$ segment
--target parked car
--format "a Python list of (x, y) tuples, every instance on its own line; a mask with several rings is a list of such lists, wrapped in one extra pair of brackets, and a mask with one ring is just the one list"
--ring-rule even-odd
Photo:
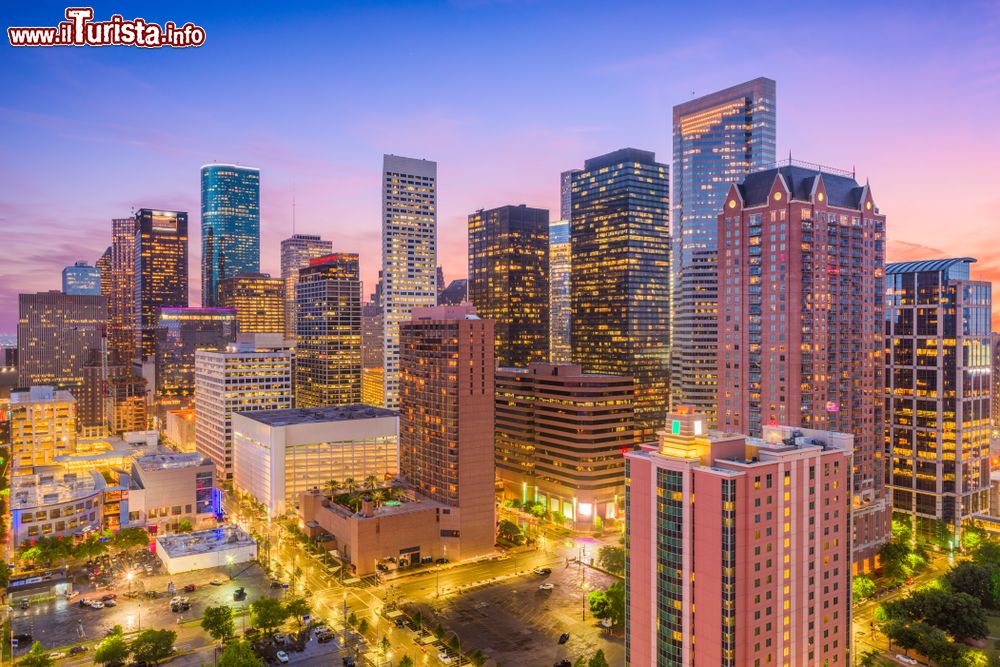
[(276, 580), (272, 580), (270, 583), (270, 588), (273, 589), (278, 589), (282, 587), (282, 585), (280, 581)]
[(22, 609), (28, 609), (30, 604), (28, 599), (26, 598), (21, 600), (19, 605), (21, 610)]
[(158, 596), (158, 592), (153, 590), (150, 590), (145, 592), (145, 596), (148, 598), (152, 599), (156, 599)]
[(342, 657), (342, 663), (343, 667), (355, 667), (355, 661), (353, 657), (347, 656)]
[(53, 660), (61, 659), (67, 657), (67, 653), (63, 651), (57, 651), (48, 654), (48, 657)]
[(221, 586), (224, 584), (224, 580), (222, 578), (216, 577), (216, 578), (211, 579), (210, 584), (214, 586)]
[(567, 633), (562, 633), (559, 638), (557, 643), (561, 645), (566, 643), (569, 639), (571, 634)]
[(106, 607), (115, 607), (117, 602), (113, 599), (105, 601), (102, 604)]
[(450, 561), (446, 558), (439, 558), (435, 560), (435, 563), (440, 564), (446, 564)]
[(276, 658), (278, 662), (283, 664), (289, 662), (289, 658), (287, 654), (283, 651), (279, 650), (276, 654)]
[(196, 586), (194, 583), (190, 583), (186, 585), (181, 589), (185, 592), (192, 592), (196, 590)]
[(534, 574), (541, 576), (546, 576), (551, 574), (552, 570), (549, 568), (538, 568), (533, 570)]
[(93, 609), (100, 609), (104, 608), (105, 605), (103, 601), (99, 600), (91, 600), (89, 606)]
[(69, 651), (69, 655), (72, 656), (81, 654), (87, 652), (88, 647), (84, 645), (77, 645), (72, 647)]
[(547, 582), (540, 585), (539, 585), (538, 589), (541, 591), (552, 591), (555, 587), (555, 585), (551, 583)]
[(442, 651), (438, 653), (438, 658), (443, 664), (448, 665), (452, 663), (453, 659), (446, 651)]
[(900, 662), (909, 665), (917, 665), (919, 664), (917, 660), (908, 656), (901, 654), (895, 654), (894, 659)]

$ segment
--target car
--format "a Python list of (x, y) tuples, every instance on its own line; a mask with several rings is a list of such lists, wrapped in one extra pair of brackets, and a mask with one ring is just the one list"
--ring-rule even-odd
[(287, 654), (283, 651), (278, 650), (276, 654), (276, 658), (278, 662), (283, 664), (289, 662), (289, 658)]
[(196, 586), (194, 583), (190, 583), (186, 585), (181, 589), (185, 592), (192, 592), (196, 590)]
[(69, 655), (72, 656), (81, 654), (87, 652), (88, 648), (84, 645), (78, 645), (72, 647), (69, 651)]
[(895, 660), (904, 664), (911, 665), (917, 665), (919, 664), (917, 660), (911, 657), (901, 654), (896, 654), (894, 657)]
[(27, 600), (26, 598), (21, 600), (19, 605), (21, 610), (22, 609), (28, 609), (30, 604), (28, 598)]
[(546, 576), (551, 574), (552, 570), (549, 568), (537, 568), (533, 570), (534, 574), (541, 576)]
[(440, 564), (446, 564), (450, 561), (446, 558), (439, 558), (435, 560), (435, 563)]
[(402, 628), (405, 626), (405, 622), (403, 618), (401, 617), (397, 617), (394, 621), (396, 627), (398, 628)]
[(115, 607), (117, 602), (113, 599), (105, 601), (102, 604), (106, 607)]
[(327, 643), (335, 639), (336, 635), (331, 632), (317, 632), (316, 635), (317, 641), (320, 643)]
[(118, 596), (114, 593), (107, 593), (105, 594), (99, 598), (101, 601), (106, 602), (110, 600), (115, 600)]
[(343, 667), (355, 667), (355, 662), (354, 657), (346, 656), (342, 658), (342, 663)]
[(287, 645), (290, 641), (291, 638), (285, 633), (278, 632), (273, 635), (273, 640), (276, 645)]
[(907, 585), (912, 585), (914, 582), (916, 580), (912, 577), (908, 577), (904, 580)]
[(270, 588), (273, 589), (278, 589), (282, 587), (282, 585), (280, 581), (276, 580), (272, 580), (270, 583)]
[(16, 641), (19, 645), (30, 646), (33, 642), (33, 636), (29, 633), (19, 633), (14, 635), (13, 635), (12, 639)]
[(438, 659), (444, 664), (448, 665), (452, 663), (453, 659), (447, 652), (441, 651), (438, 655)]
[(555, 587), (555, 585), (551, 583), (547, 582), (540, 585), (539, 584), (538, 590), (541, 591), (552, 591)]
[(569, 639), (571, 634), (567, 633), (562, 633), (559, 638), (557, 643), (561, 645), (566, 643)]
[(224, 584), (224, 580), (222, 578), (216, 577), (216, 578), (211, 579), (210, 584), (214, 586), (221, 586)]
[(244, 587), (239, 587), (233, 594), (233, 601), (243, 601), (246, 597), (246, 592)]
[(563, 659), (554, 663), (553, 667), (572, 667), (571, 661), (567, 659)]
[(243, 634), (246, 637), (254, 637), (259, 634), (259, 630), (253, 627), (244, 629)]
[(159, 595), (157, 591), (151, 590), (145, 592), (145, 596), (148, 598), (152, 599), (156, 599)]
[(48, 654), (49, 658), (54, 660), (61, 659), (67, 657), (67, 653), (63, 651), (57, 651)]
[(105, 605), (103, 601), (99, 600), (92, 600), (90, 603), (90, 607), (93, 609), (100, 609), (104, 608)]

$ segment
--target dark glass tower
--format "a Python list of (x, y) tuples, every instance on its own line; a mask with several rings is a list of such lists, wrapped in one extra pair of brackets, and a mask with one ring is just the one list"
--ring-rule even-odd
[(638, 438), (648, 438), (662, 426), (668, 400), (669, 352), (668, 342), (670, 270), (669, 197), (668, 165), (656, 162), (654, 152), (627, 148), (585, 161), (584, 169), (572, 176), (571, 252), (572, 360), (582, 365), (584, 372), (632, 376), (636, 381), (635, 411)]
[(496, 366), (526, 368), (530, 362), (539, 362), (548, 360), (549, 292), (549, 211), (544, 209), (508, 205), (471, 214), (468, 219), (469, 267), (468, 297), (479, 317), (495, 321)]
[(218, 283), (225, 278), (245, 273), (258, 273), (260, 269), (260, 253), (259, 172), (257, 168), (223, 164), (209, 164), (201, 167), (202, 255), (202, 306), (209, 307), (218, 306)]
[(139, 356), (144, 359), (153, 356), (156, 350), (156, 329), (159, 323), (160, 309), (167, 307), (186, 307), (188, 303), (188, 221), (186, 212), (163, 211), (141, 208), (136, 214), (134, 253), (134, 312), (136, 320), (136, 339)]

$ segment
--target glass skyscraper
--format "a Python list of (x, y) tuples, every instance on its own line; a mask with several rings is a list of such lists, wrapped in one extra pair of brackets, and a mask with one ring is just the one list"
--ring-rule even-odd
[(186, 307), (188, 303), (188, 245), (187, 212), (182, 212), (141, 209), (135, 213), (134, 270), (134, 294), (133, 309), (136, 331), (136, 347), (139, 357), (145, 360), (156, 353), (156, 329), (159, 323), (161, 309), (167, 307)]
[(716, 361), (718, 294), (717, 221), (730, 184), (741, 182), (747, 175), (775, 162), (775, 81), (765, 78), (759, 78), (675, 106), (673, 110), (673, 215), (671, 381), (671, 404), (694, 406), (714, 423), (716, 404)]
[(65, 295), (102, 295), (100, 269), (90, 265), (85, 261), (77, 261), (74, 265), (65, 267), (62, 272), (62, 290)]
[(202, 306), (216, 307), (218, 286), (220, 280), (244, 273), (258, 273), (260, 269), (260, 203), (259, 188), (260, 174), (257, 168), (226, 164), (208, 164), (201, 167), (202, 247)]
[(569, 233), (569, 221), (565, 219), (552, 222), (549, 227), (549, 303), (550, 315), (549, 338), (549, 359), (551, 363), (571, 363), (571, 251)]

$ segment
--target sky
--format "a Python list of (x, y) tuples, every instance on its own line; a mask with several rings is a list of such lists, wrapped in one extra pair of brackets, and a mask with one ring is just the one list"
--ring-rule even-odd
[[(670, 162), (672, 105), (761, 75), (777, 80), (778, 155), (854, 170), (868, 182), (887, 223), (889, 261), (950, 256), (976, 256), (973, 277), (1000, 278), (1000, 0), (958, 2), (720, 3), (453, 0), (449, 2), (94, 3), (97, 21), (116, 13), (158, 23), (191, 21), (207, 31), (204, 47), (187, 49), (89, 48), (13, 49), (4, 38), (0, 50), (0, 226), (4, 250), (0, 268), (0, 333), (16, 330), (18, 293), (59, 288), (62, 267), (82, 258), (93, 263), (110, 243), (111, 219), (145, 207), (189, 212), (191, 304), (200, 303), (200, 165), (213, 161), (244, 164), (261, 168), (262, 270), (279, 275), (279, 243), (292, 232), (294, 198), (296, 231), (330, 238), (335, 250), (360, 252), (366, 295), (373, 289), (381, 258), (379, 184), (383, 152), (436, 160), (439, 180), (439, 256), (447, 280), (466, 276), (466, 215), (480, 208), (523, 203), (558, 213), (559, 172), (625, 145), (655, 151), (661, 161)], [(2, 26), (52, 26), (63, 19), (65, 4), (7, 3)]]

